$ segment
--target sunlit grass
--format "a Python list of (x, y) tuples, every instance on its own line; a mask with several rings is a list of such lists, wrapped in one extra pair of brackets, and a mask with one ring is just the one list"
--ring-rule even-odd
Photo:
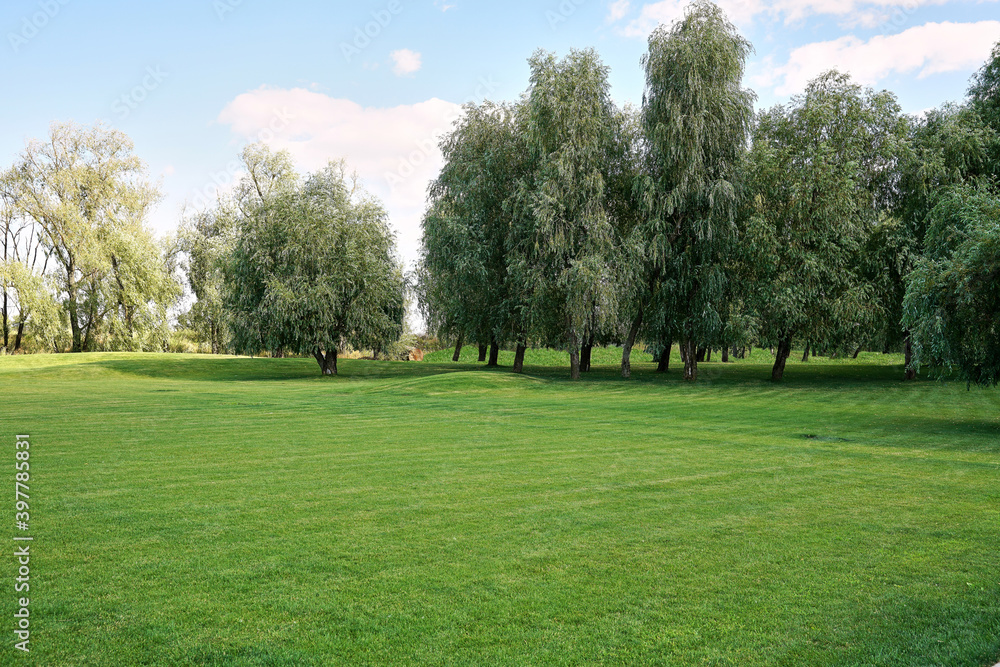
[[(1000, 658), (1000, 530), (1000, 399), (997, 392), (929, 382), (902, 384), (900, 361), (873, 354), (864, 364), (795, 361), (781, 386), (769, 382), (768, 352), (736, 365), (705, 364), (698, 385), (683, 384), (676, 368), (664, 377), (638, 352), (632, 382), (619, 379), (615, 349), (596, 352), (597, 368), (581, 383), (571, 383), (560, 353), (530, 352), (524, 377), (474, 364), (343, 361), (340, 378), (322, 379), (314, 361), (155, 355), (96, 355), (0, 358), (0, 392), (11, 489), (15, 433), (32, 435), (33, 651), (23, 664), (56, 665), (652, 664), (673, 665), (988, 665)], [(9, 585), (0, 610), (12, 620), (14, 596)], [(2, 664), (16, 664), (9, 641)]]

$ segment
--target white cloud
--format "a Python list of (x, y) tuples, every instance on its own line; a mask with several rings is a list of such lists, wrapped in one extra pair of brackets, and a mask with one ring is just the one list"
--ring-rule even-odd
[(403, 76), (415, 73), (421, 69), (422, 65), (422, 57), (420, 53), (407, 49), (400, 49), (402, 50), (393, 51), (390, 55), (394, 63), (393, 71), (398, 76)]
[[(761, 18), (790, 24), (799, 23), (811, 16), (820, 15), (836, 17), (846, 27), (882, 28), (887, 29), (898, 28), (910, 22), (912, 17), (921, 7), (946, 5), (956, 0), (717, 0), (717, 4), (725, 11), (733, 22), (744, 27)], [(645, 38), (661, 23), (668, 25), (681, 17), (690, 0), (662, 0), (643, 5), (639, 16), (619, 28), (619, 32), (626, 36)], [(976, 0), (980, 3), (994, 3), (999, 0)], [(626, 14), (622, 14), (617, 20), (624, 19)]]
[(308, 90), (260, 88), (237, 97), (225, 107), (217, 120), (229, 126), (240, 141), (256, 141), (264, 129), (272, 126), (277, 112), (281, 111), (285, 125), (280, 131), (265, 134), (272, 149), (289, 149), (301, 171), (314, 171), (323, 167), (331, 160), (345, 158), (351, 168), (356, 169), (368, 189), (385, 203), (397, 233), (401, 254), (411, 264), (416, 258), (428, 184), (440, 172), (442, 161), (437, 141), (461, 114), (460, 105), (434, 98), (417, 104), (385, 108), (365, 108), (350, 100), (335, 98)]
[(847, 36), (831, 41), (809, 44), (793, 50), (786, 65), (769, 68), (767, 73), (754, 78), (753, 83), (758, 86), (773, 87), (778, 95), (790, 95), (802, 91), (808, 82), (823, 72), (833, 69), (849, 72), (857, 82), (867, 85), (875, 85), (894, 74), (913, 75), (923, 78), (937, 74), (975, 69), (988, 58), (994, 45), (1000, 38), (1000, 21), (983, 21), (976, 23), (930, 23), (910, 29), (896, 35), (876, 36), (865, 42), (855, 36)]
[(614, 0), (609, 6), (609, 12), (607, 20), (610, 23), (615, 23), (620, 21), (627, 16), (631, 9), (631, 4), (630, 0)]
[(434, 6), (438, 8), (443, 12), (446, 12), (457, 7), (455, 4), (449, 4), (444, 0), (435, 0)]

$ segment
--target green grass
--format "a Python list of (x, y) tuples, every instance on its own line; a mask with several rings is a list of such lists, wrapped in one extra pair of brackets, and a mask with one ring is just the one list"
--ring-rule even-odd
[[(9, 461), (8, 504), (12, 505), (14, 434), (32, 435), (32, 655), (16, 656), (13, 645), (13, 556), (4, 558), (0, 664), (77, 665), (810, 665), (987, 666), (1000, 658), (1000, 394), (953, 384), (898, 382), (902, 370), (877, 354), (854, 363), (791, 364), (784, 384), (770, 384), (768, 362), (704, 366), (697, 386), (681, 383), (677, 369), (661, 377), (641, 354), (632, 382), (618, 379), (613, 349), (583, 383), (570, 383), (564, 367), (531, 366), (521, 377), (468, 364), (341, 362), (341, 378), (321, 379), (314, 361), (155, 355), (97, 355), (0, 358), (0, 461)], [(553, 353), (529, 354), (529, 365)]]

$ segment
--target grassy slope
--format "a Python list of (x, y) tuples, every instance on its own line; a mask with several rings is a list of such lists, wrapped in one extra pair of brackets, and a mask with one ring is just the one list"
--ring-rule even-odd
[[(566, 369), (532, 367), (524, 378), (463, 365), (343, 362), (341, 379), (320, 379), (315, 362), (145, 355), (0, 358), (1, 460), (13, 460), (13, 433), (27, 430), (32, 436), (34, 663), (51, 665), (548, 664), (781, 665), (985, 665), (1000, 657), (1000, 575), (996, 566), (1000, 543), (1000, 395), (933, 383), (899, 384), (899, 366), (795, 364), (781, 387), (770, 384), (766, 365), (704, 366), (702, 383), (691, 387), (639, 363), (634, 381), (622, 382), (609, 364), (578, 385), (565, 380)], [(7, 590), (0, 611), (11, 628), (14, 595)], [(0, 662), (13, 664), (7, 641)]]

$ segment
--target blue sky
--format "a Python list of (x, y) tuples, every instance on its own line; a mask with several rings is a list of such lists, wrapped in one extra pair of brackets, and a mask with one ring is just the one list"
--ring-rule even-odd
[[(50, 121), (105, 122), (129, 134), (165, 196), (150, 222), (162, 235), (177, 227), (183, 207), (199, 208), (239, 175), (234, 161), (245, 142), (261, 139), (292, 152), (303, 171), (315, 170), (331, 159), (346, 157), (373, 192), (385, 200), (406, 261), (415, 260), (424, 193), (440, 164), (434, 140), (455, 117), (460, 103), (484, 99), (515, 100), (528, 85), (527, 59), (538, 47), (564, 54), (572, 47), (595, 47), (612, 70), (613, 95), (620, 104), (641, 102), (643, 79), (639, 63), (648, 33), (660, 22), (668, 23), (682, 13), (684, 1), (575, 0), (484, 2), (465, 0), (385, 0), (353, 2), (234, 0), (5, 0), (0, 7), (0, 94), (0, 166), (11, 164), (28, 139), (45, 137)], [(969, 78), (1000, 39), (1000, 2), (994, 0), (720, 0), (721, 5), (756, 47), (746, 83), (757, 91), (761, 107), (787, 101), (811, 77), (833, 66), (848, 70), (862, 83), (896, 92), (905, 110), (913, 113), (963, 98)]]

